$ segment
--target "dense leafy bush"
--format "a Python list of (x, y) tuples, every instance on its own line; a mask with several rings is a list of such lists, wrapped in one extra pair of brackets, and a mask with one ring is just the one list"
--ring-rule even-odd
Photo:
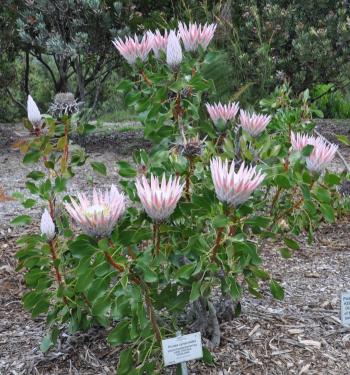
[(312, 95), (315, 99), (315, 103), (319, 109), (323, 112), (326, 118), (350, 119), (350, 99), (349, 95), (345, 92), (337, 89), (336, 85), (330, 84), (319, 84), (314, 87), (312, 91)]
[[(281, 255), (287, 258), (300, 249), (297, 236), (306, 234), (311, 242), (314, 231), (322, 221), (333, 222), (344, 207), (335, 187), (341, 182), (341, 177), (325, 169), (333, 158), (337, 148), (320, 138), (311, 137), (313, 126), (302, 109), (302, 115), (285, 105), (274, 111), (274, 116), (252, 114), (239, 109), (238, 103), (207, 103), (207, 96), (215, 90), (214, 82), (206, 79), (202, 73), (216, 61), (216, 53), (207, 47), (215, 28), (212, 24), (202, 29), (192, 24), (190, 34), (185, 25), (179, 25), (183, 47), (174, 32), (156, 37), (148, 34), (141, 39), (116, 40), (115, 45), (130, 64), (128, 68), (130, 77), (118, 83), (117, 89), (124, 94), (126, 105), (133, 107), (144, 127), (145, 137), (154, 143), (151, 151), (135, 150), (132, 164), (120, 160), (119, 169), (121, 193), (113, 186), (108, 191), (65, 196), (67, 181), (74, 176), (74, 170), (87, 161), (83, 149), (69, 144), (70, 119), (64, 116), (59, 122), (47, 116), (42, 120), (39, 111), (29, 97), (29, 125), (33, 138), (23, 146), (25, 164), (44, 164), (44, 170), (34, 169), (27, 177), (26, 186), (32, 194), (46, 203), (48, 211), (43, 214), (40, 235), (36, 233), (24, 236), (19, 242), (21, 248), (17, 254), (20, 269), (26, 269), (25, 279), (29, 290), (23, 298), (24, 305), (33, 315), (46, 314), (50, 332), (41, 345), (45, 351), (55, 343), (63, 324), (68, 324), (71, 333), (97, 324), (110, 328), (108, 339), (112, 345), (129, 344), (121, 353), (118, 374), (155, 374), (161, 367), (160, 349), (161, 339), (173, 335), (178, 331), (201, 330), (210, 348), (220, 343), (219, 320), (232, 318), (240, 312), (240, 300), (246, 291), (258, 298), (271, 294), (281, 300), (284, 295), (283, 288), (262, 266), (263, 249), (269, 238), (278, 241)], [(91, 162), (91, 167), (105, 175), (106, 169), (102, 163)], [(22, 204), (29, 208), (36, 204), (36, 199), (28, 198)], [(15, 223), (30, 222), (30, 215), (16, 218)], [(82, 230), (78, 233), (70, 223), (69, 215)], [(207, 351), (204, 359), (211, 360)], [(159, 57), (150, 53), (151, 47)]]
[[(146, 1), (139, 2), (125, 1), (114, 2), (84, 1), (76, 2), (59, 1), (60, 6), (55, 7), (57, 1), (45, 0), (31, 2), (7, 1), (0, 11), (0, 18), (6, 20), (0, 40), (2, 53), (0, 60), (1, 69), (15, 99), (22, 102), (30, 87), (32, 93), (39, 94), (32, 80), (44, 84), (51, 80), (52, 92), (45, 97), (52, 99), (56, 91), (68, 90), (74, 93), (78, 100), (85, 100), (85, 107), (92, 107), (99, 114), (113, 106), (114, 98), (107, 96), (115, 78), (115, 71), (122, 72), (121, 60), (114, 55), (110, 39), (113, 35), (122, 35), (129, 29), (133, 32), (141, 33), (147, 29), (176, 24), (176, 19), (193, 20), (202, 19), (203, 23), (211, 20), (219, 24), (214, 43), (221, 53), (215, 64), (203, 71), (204, 76), (215, 81), (218, 94), (210, 93), (217, 100), (239, 100), (246, 105), (256, 105), (259, 99), (265, 96), (278, 84), (288, 82), (297, 94), (320, 83), (332, 83), (342, 87), (344, 78), (349, 76), (349, 48), (350, 28), (348, 20), (350, 16), (348, 3), (343, 0), (323, 0), (316, 3), (312, 0), (217, 1), (205, 1), (189, 0), (181, 2), (167, 1), (158, 2)], [(8, 119), (19, 111), (5, 110), (3, 116)], [(11, 98), (7, 90), (5, 100), (10, 103)], [(71, 28), (62, 27), (65, 22), (70, 22)], [(42, 78), (36, 77), (38, 70), (41, 75), (48, 74)], [(17, 55), (17, 64), (12, 64)], [(13, 81), (13, 75), (19, 78)], [(34, 55), (31, 60), (26, 57)], [(37, 68), (38, 63), (42, 69)]]

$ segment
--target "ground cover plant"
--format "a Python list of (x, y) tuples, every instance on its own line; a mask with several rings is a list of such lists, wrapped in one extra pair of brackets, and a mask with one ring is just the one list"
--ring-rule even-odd
[[(75, 125), (74, 118), (62, 113), (56, 118), (41, 114), (33, 99), (28, 97), (28, 128), (33, 137), (19, 146), (25, 154), (23, 162), (34, 165), (25, 185), (33, 195), (46, 203), (39, 232), (23, 236), (18, 242), (21, 248), (17, 254), (20, 269), (26, 269), (25, 280), (30, 291), (23, 297), (24, 306), (34, 315), (45, 314), (50, 331), (41, 344), (44, 352), (54, 345), (65, 324), (72, 333), (98, 325), (111, 329), (107, 340), (113, 345), (127, 344), (120, 355), (118, 374), (159, 372), (162, 366), (161, 339), (174, 336), (177, 331), (201, 331), (207, 342), (204, 360), (211, 362), (210, 350), (220, 344), (220, 321), (233, 319), (240, 311), (240, 299), (246, 291), (260, 299), (269, 293), (281, 300), (284, 294), (282, 286), (262, 268), (261, 252), (268, 238), (276, 239), (284, 244), (280, 249), (281, 256), (288, 258), (299, 249), (298, 235), (306, 235), (312, 242), (314, 230), (324, 221), (332, 222), (348, 207), (336, 189), (344, 175), (328, 172), (327, 168), (337, 152), (337, 146), (314, 134), (311, 110), (305, 105), (300, 109), (264, 105), (267, 114), (253, 113), (240, 107), (239, 102), (213, 103), (207, 101), (209, 93), (215, 92), (215, 85), (202, 74), (216, 62), (216, 53), (209, 48), (217, 25), (179, 24), (177, 30), (147, 32), (141, 37), (133, 36), (115, 39), (113, 44), (129, 65), (130, 77), (119, 82), (117, 88), (124, 96), (125, 103), (133, 108), (143, 126), (145, 137), (153, 143), (152, 151), (134, 150), (134, 164), (119, 162), (120, 185), (101, 191), (98, 186), (87, 192), (78, 192), (73, 196), (66, 195), (66, 187), (75, 170), (88, 160), (84, 149), (69, 142), (70, 132)], [(106, 168), (101, 162), (89, 161), (94, 170), (106, 175)], [(30, 215), (22, 215), (13, 221), (18, 224), (30, 222)], [(29, 209), (37, 202), (31, 198), (22, 202)]]

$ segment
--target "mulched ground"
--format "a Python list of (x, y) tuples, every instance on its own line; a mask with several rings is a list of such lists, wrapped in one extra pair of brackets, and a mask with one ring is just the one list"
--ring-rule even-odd
[[(199, 361), (189, 363), (189, 374), (242, 374), (247, 375), (324, 374), (345, 375), (350, 374), (350, 329), (342, 326), (340, 320), (340, 292), (350, 289), (350, 217), (344, 217), (336, 224), (322, 226), (317, 233), (315, 243), (310, 246), (304, 243), (301, 250), (288, 260), (282, 259), (273, 244), (266, 246), (263, 255), (265, 266), (284, 286), (286, 295), (284, 301), (276, 301), (267, 294), (260, 300), (247, 296), (242, 300), (242, 316), (229, 323), (222, 323), (222, 345), (214, 351), (215, 364), (208, 366)], [(28, 313), (23, 310), (20, 299), (25, 291), (23, 276), (15, 271), (16, 263), (14, 256), (16, 249), (15, 240), (19, 230), (11, 227), (9, 220), (23, 211), (17, 202), (1, 203), (0, 226), (0, 374), (27, 374), (58, 375), (74, 374), (85, 375), (114, 374), (120, 348), (111, 348), (106, 343), (104, 330), (93, 329), (87, 333), (70, 336), (63, 330), (58, 346), (45, 355), (38, 349), (42, 337), (45, 333), (44, 319), (32, 320)], [(24, 177), (28, 170), (18, 164), (19, 154), (10, 149), (9, 137), (17, 138), (10, 130), (1, 133), (0, 170), (0, 183), (8, 193), (15, 190), (24, 191)], [(96, 182), (106, 185), (117, 180), (116, 160), (123, 154), (122, 158), (136, 147), (147, 146), (140, 137), (120, 135), (119, 143), (116, 149), (106, 147), (107, 139), (100, 148), (95, 141), (92, 158), (106, 162), (110, 173), (107, 178), (94, 178)], [(350, 126), (330, 121), (321, 123), (320, 130), (327, 136), (348, 132)], [(76, 179), (76, 184), (83, 189), (88, 174), (93, 174), (88, 167)], [(343, 153), (350, 163), (350, 153), (346, 148), (342, 148)], [(174, 369), (168, 368), (167, 374), (175, 374)], [(33, 214), (37, 221), (39, 210)], [(339, 161), (334, 167), (341, 168)]]

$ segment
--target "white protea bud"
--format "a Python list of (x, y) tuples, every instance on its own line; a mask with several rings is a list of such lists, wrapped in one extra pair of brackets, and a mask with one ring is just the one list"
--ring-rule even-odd
[(181, 46), (179, 40), (177, 36), (173, 30), (171, 30), (169, 35), (168, 40), (166, 51), (166, 61), (168, 65), (169, 66), (173, 69), (179, 66), (182, 61), (182, 51)]
[(55, 237), (55, 225), (53, 221), (51, 216), (47, 210), (46, 208), (43, 214), (42, 214), (40, 227), (42, 236), (43, 235), (46, 235), (47, 240), (50, 241)]
[(28, 119), (35, 129), (36, 128), (40, 128), (42, 123), (42, 119), (41, 114), (37, 105), (33, 99), (30, 95), (28, 95), (27, 104), (27, 113)]

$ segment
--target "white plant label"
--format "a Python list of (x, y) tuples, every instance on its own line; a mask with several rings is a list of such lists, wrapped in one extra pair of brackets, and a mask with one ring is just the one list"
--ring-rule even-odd
[(350, 326), (350, 292), (344, 292), (342, 293), (341, 294), (341, 320), (343, 325), (346, 326)]
[(201, 332), (196, 332), (196, 333), (179, 336), (173, 338), (162, 340), (162, 347), (163, 353), (164, 365), (167, 366), (189, 361), (191, 360), (198, 359), (203, 357), (203, 353), (201, 339)]

